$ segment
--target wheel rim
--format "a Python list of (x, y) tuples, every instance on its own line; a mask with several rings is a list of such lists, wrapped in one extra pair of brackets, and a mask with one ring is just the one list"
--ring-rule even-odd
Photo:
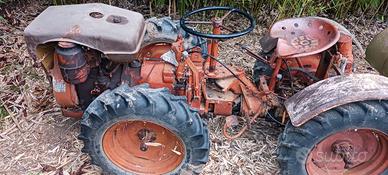
[(381, 132), (370, 129), (354, 129), (333, 134), (326, 138), (314, 147), (307, 157), (306, 168), (308, 174), (334, 175), (335, 174), (367, 175), (381, 174), (388, 166), (388, 136)]
[(113, 125), (105, 131), (102, 141), (103, 150), (108, 159), (118, 166), (126, 171), (138, 174), (163, 174), (171, 172), (181, 165), (185, 156), (185, 148), (181, 139), (175, 134), (166, 128), (158, 124), (150, 122), (140, 121), (123, 121)]

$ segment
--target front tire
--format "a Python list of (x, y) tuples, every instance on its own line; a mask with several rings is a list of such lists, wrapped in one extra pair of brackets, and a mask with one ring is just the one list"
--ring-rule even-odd
[(85, 112), (81, 124), (81, 133), (79, 137), (84, 143), (84, 147), (83, 151), (89, 154), (93, 163), (101, 167), (105, 173), (112, 174), (179, 174), (183, 173), (192, 174), (199, 174), (203, 165), (207, 163), (210, 147), (208, 130), (205, 122), (200, 118), (199, 114), (188, 106), (184, 97), (175, 96), (170, 94), (167, 89), (151, 89), (145, 85), (141, 85), (133, 87), (128, 87), (128, 85), (123, 85), (111, 91), (109, 90), (102, 94), (91, 103)]
[(320, 174), (318, 175), (333, 174), (349, 174), (353, 175), (388, 174), (388, 101), (383, 100), (379, 101), (374, 101), (356, 102), (337, 107), (321, 114), (299, 127), (295, 127), (288, 123), (284, 132), (280, 135), (278, 143), (278, 159), (281, 169), (281, 174), (293, 175)]

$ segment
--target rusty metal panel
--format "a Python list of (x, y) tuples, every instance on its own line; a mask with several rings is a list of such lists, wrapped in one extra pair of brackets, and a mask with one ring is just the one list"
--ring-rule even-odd
[(234, 103), (223, 101), (219, 101), (215, 103), (214, 104), (214, 113), (218, 115), (228, 116), (232, 114), (233, 104)]
[(388, 99), (388, 78), (383, 76), (371, 74), (352, 74), (345, 76), (336, 76), (318, 82), (309, 86), (296, 94), (285, 101), (285, 106), (290, 117), (291, 121), (294, 126), (300, 126), (312, 118), (323, 112), (344, 104), (359, 101)]
[(111, 59), (115, 61), (127, 61), (131, 55), (137, 53), (141, 45), (145, 31), (145, 26), (144, 17), (139, 13), (99, 3), (94, 3), (90, 4), (86, 4), (55, 6), (49, 7), (33, 20), (29, 26), (24, 31), (27, 44), (30, 51), (35, 58), (37, 45), (55, 41), (65, 41), (77, 43), (100, 51), (107, 55)]
[(287, 56), (293, 58), (306, 56), (316, 54), (326, 50), (334, 45), (338, 41), (340, 34), (336, 26), (326, 20), (318, 18), (312, 17), (304, 17), (302, 18), (294, 18), (282, 20), (276, 23), (271, 27), (270, 32), (270, 36), (274, 38), (278, 38), (277, 48), (276, 50), (279, 56), (283, 57)]
[(75, 85), (64, 81), (63, 77), (60, 70), (57, 59), (58, 59), (56, 55), (54, 59), (54, 67), (50, 72), (52, 79), (53, 93), (57, 103), (62, 107), (66, 108), (69, 107), (75, 107), (79, 104), (79, 100), (75, 89)]

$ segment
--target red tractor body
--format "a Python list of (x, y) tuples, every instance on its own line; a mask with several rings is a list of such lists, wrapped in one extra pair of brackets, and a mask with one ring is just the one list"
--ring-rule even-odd
[[(388, 79), (377, 75), (352, 75), (353, 61), (351, 34), (339, 30), (337, 24), (321, 18), (312, 17), (288, 19), (275, 23), (271, 28), (268, 39), (262, 42), (263, 48), (267, 48), (267, 56), (257, 54), (243, 47), (249, 54), (257, 59), (257, 71), (254, 75), (255, 83), (250, 79), (241, 68), (226, 65), (218, 59), (219, 39), (228, 39), (246, 34), (254, 28), (254, 20), (245, 12), (230, 7), (211, 7), (197, 10), (186, 15), (182, 18), (179, 25), (170, 20), (152, 18), (145, 21), (142, 14), (102, 4), (84, 4), (80, 5), (58, 6), (50, 7), (37, 17), (24, 31), (31, 56), (46, 70), (48, 78), (51, 82), (56, 102), (60, 105), (64, 115), (69, 117), (82, 118), (82, 132), (80, 138), (84, 140), (87, 150), (98, 163), (107, 171), (116, 173), (129, 172), (144, 174), (174, 173), (186, 168), (181, 162), (187, 159), (190, 165), (199, 165), (206, 161), (198, 156), (207, 157), (209, 149), (207, 131), (202, 128), (199, 135), (203, 141), (187, 141), (184, 137), (173, 139), (177, 143), (174, 149), (168, 138), (161, 137), (159, 132), (164, 133), (163, 128), (168, 128), (168, 134), (182, 136), (178, 129), (183, 125), (188, 127), (198, 120), (201, 129), (203, 120), (192, 117), (197, 113), (203, 115), (210, 113), (227, 117), (224, 127), (224, 135), (229, 138), (235, 138), (241, 135), (257, 117), (269, 116), (279, 123), (284, 124), (290, 119), (295, 126), (301, 126), (318, 115), (342, 105), (367, 100), (388, 99), (388, 93), (384, 88), (388, 87)], [(248, 18), (250, 25), (247, 29), (229, 34), (221, 33), (227, 27), (222, 21), (233, 12)], [(129, 111), (133, 109), (133, 116), (144, 115), (135, 111), (151, 108), (150, 116), (156, 115), (159, 103), (167, 105), (169, 119), (153, 118), (143, 119), (152, 124), (141, 126), (142, 119), (132, 116)], [(153, 171), (149, 169), (153, 164), (135, 157), (140, 156), (152, 162), (156, 146), (171, 147), (170, 156), (159, 158), (166, 161)], [(187, 19), (192, 15), (212, 10), (228, 11), (223, 17), (205, 21), (191, 21)], [(230, 135), (229, 129), (239, 124), (236, 115), (248, 118), (247, 124), (235, 135)], [(212, 34), (201, 33), (186, 25), (191, 24), (209, 24), (212, 28)], [(183, 123), (167, 123), (178, 121), (176, 105), (182, 106), (188, 116)], [(101, 137), (102, 149), (108, 159), (98, 158), (100, 153), (94, 151), (96, 143), (88, 143)], [(202, 143), (198, 147), (202, 152), (192, 153), (186, 143)], [(120, 142), (127, 137), (125, 131), (135, 133), (128, 143)], [(159, 87), (169, 90), (168, 95), (161, 95), (162, 91), (154, 94)], [(346, 156), (342, 156), (346, 164), (345, 169), (353, 167)], [(307, 166), (307, 172), (317, 171), (322, 167), (320, 163), (318, 168)], [(110, 159), (117, 167), (112, 168), (103, 162)], [(116, 120), (113, 116), (123, 116), (117, 124), (109, 124)], [(183, 97), (185, 102), (175, 103), (173, 99)], [(136, 107), (143, 104), (139, 98), (144, 99), (148, 107)], [(150, 90), (143, 90), (142, 84), (148, 84)], [(138, 164), (144, 164), (148, 167), (136, 169)], [(132, 145), (140, 145), (140, 151), (134, 149)], [(127, 108), (121, 108), (123, 98)], [(191, 157), (178, 157), (191, 153)], [(120, 157), (121, 153), (129, 154), (125, 157)], [(374, 173), (382, 170), (372, 168)], [(194, 128), (191, 133), (200, 131)], [(356, 160), (358, 165), (364, 161)], [(126, 125), (132, 120), (131, 127)], [(99, 127), (106, 128), (100, 132)], [(94, 134), (103, 133), (100, 137)], [(132, 154), (137, 156), (128, 159)], [(115, 132), (119, 133), (116, 140)], [(95, 107), (101, 104), (105, 107)], [(121, 143), (123, 147), (118, 148)]]

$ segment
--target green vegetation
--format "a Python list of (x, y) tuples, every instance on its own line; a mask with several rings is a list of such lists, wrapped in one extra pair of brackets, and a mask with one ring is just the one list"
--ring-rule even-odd
[[(81, 0), (52, 0), (53, 4), (53, 5), (57, 5), (70, 4), (83, 3), (83, 1)], [(101, 2), (110, 3), (110, 1), (108, 0), (105, 1), (103, 1)], [(97, 1), (95, 2), (99, 2), (101, 1)]]
[(251, 12), (255, 16), (261, 15), (262, 7), (267, 7), (267, 9), (272, 9), (278, 11), (278, 18), (303, 16), (310, 15), (318, 15), (323, 13), (330, 14), (340, 17), (345, 17), (349, 13), (354, 13), (371, 14), (373, 17), (379, 14), (382, 16), (387, 15), (388, 1), (384, 0), (324, 0), (320, 1), (314, 0), (152, 0), (151, 3), (156, 7), (163, 4), (166, 5), (177, 2), (177, 9), (181, 14), (188, 10), (190, 10), (206, 6), (218, 5), (223, 6), (232, 6), (244, 9)]
[[(6, 2), (4, 0), (0, 0), (0, 5), (4, 3)], [(0, 21), (4, 20), (4, 17), (0, 15)]]
[[(343, 18), (350, 13), (361, 15), (366, 15), (371, 18), (378, 17), (383, 20), (387, 17), (388, 9), (388, 1), (384, 0), (323, 0), (319, 1), (315, 0), (149, 0), (149, 4), (146, 4), (153, 9), (164, 7), (168, 8), (172, 13), (175, 12), (182, 14), (188, 11), (206, 6), (232, 6), (244, 9), (250, 12), (256, 17), (263, 14), (260, 12), (268, 8), (278, 12), (277, 18), (294, 17), (325, 14), (334, 15), (339, 18)], [(53, 4), (57, 5), (64, 4), (81, 3), (86, 2), (83, 0), (52, 0)], [(97, 0), (94, 2), (101, 2), (115, 5), (114, 4), (124, 0)], [(0, 0), (1, 2), (6, 0)]]
[(4, 107), (0, 105), (0, 121), (5, 117), (9, 115), (5, 108), (6, 107)]

